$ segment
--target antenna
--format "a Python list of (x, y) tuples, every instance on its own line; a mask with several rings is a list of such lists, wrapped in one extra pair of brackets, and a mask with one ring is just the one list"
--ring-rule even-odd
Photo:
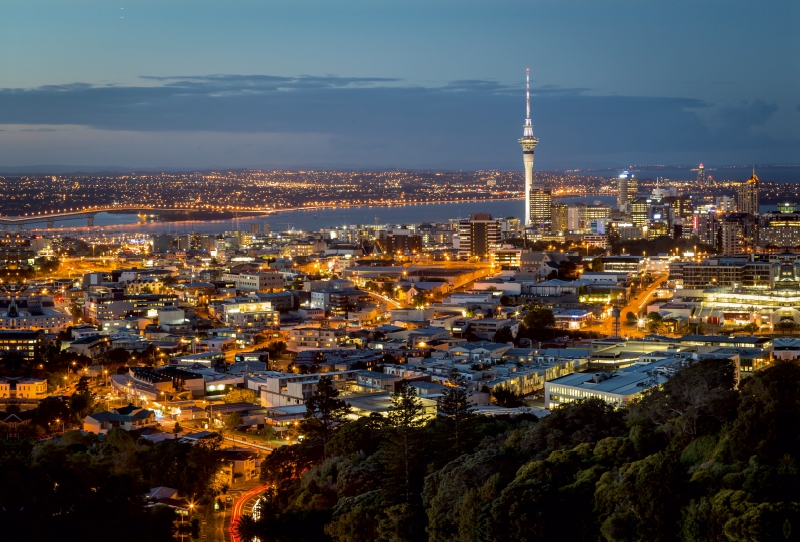
[(526, 68), (526, 119), (530, 120), (530, 84), (529, 80), (530, 68)]
[(530, 68), (526, 68), (526, 117), (523, 130), (523, 139), (533, 139), (533, 128), (530, 116)]

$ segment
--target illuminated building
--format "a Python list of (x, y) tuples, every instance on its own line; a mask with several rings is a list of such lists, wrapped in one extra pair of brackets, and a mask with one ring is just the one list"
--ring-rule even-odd
[(743, 213), (732, 213), (723, 217), (719, 228), (720, 248), (724, 254), (741, 254), (754, 251), (757, 245), (758, 239), (758, 222), (756, 218), (753, 214)]
[(702, 184), (706, 182), (706, 173), (703, 164), (701, 163), (698, 168), (697, 183), (702, 185)]
[(40, 358), (44, 346), (45, 334), (42, 330), (35, 331), (25, 330), (0, 330), (0, 356), (14, 352), (29, 361)]
[(578, 203), (569, 206), (567, 210), (567, 225), (569, 230), (576, 232), (589, 232), (591, 229), (591, 222), (603, 219), (610, 217), (611, 207), (600, 204), (587, 205), (583, 203)]
[(710, 246), (716, 248), (718, 235), (718, 219), (716, 213), (712, 211), (696, 212), (693, 217), (693, 228), (697, 233), (700, 242)]
[(739, 187), (737, 193), (738, 213), (748, 213), (754, 215), (759, 215), (759, 179), (753, 171), (751, 178)]
[(568, 230), (568, 205), (561, 203), (553, 203), (551, 207), (551, 230), (554, 232), (562, 232)]
[(800, 246), (800, 213), (796, 213), (796, 204), (790, 203), (783, 203), (778, 205), (778, 213), (767, 213), (762, 215), (758, 235), (758, 245), (764, 247), (783, 247), (790, 248)]
[(551, 226), (551, 208), (552, 204), (551, 191), (540, 187), (531, 187), (529, 194), (530, 208), (529, 213), (530, 219), (528, 225), (534, 226), (544, 230), (550, 230)]
[(626, 170), (617, 178), (617, 206), (620, 211), (628, 210), (629, 207), (637, 197), (638, 193), (638, 181), (630, 172)]
[(73, 323), (71, 316), (55, 309), (52, 299), (48, 297), (31, 296), (26, 298), (8, 298), (0, 299), (0, 329), (37, 330), (41, 329), (54, 333), (65, 329)]
[(523, 151), (523, 156), (525, 175), (525, 226), (532, 225), (532, 219), (531, 212), (532, 208), (531, 193), (533, 186), (533, 175), (534, 149), (538, 142), (533, 133), (533, 128), (530, 117), (530, 93), (529, 74), (530, 70), (526, 68), (526, 117), (523, 132), (523, 136), (519, 141)]
[(499, 222), (492, 218), (491, 214), (476, 214), (470, 216), (469, 220), (463, 220), (459, 221), (459, 256), (468, 258), (475, 257), (483, 258), (489, 255), (492, 249), (500, 248), (501, 244), (501, 230)]
[(637, 198), (630, 204), (631, 214), (631, 222), (636, 226), (644, 226), (647, 224), (650, 214), (650, 204), (646, 198)]

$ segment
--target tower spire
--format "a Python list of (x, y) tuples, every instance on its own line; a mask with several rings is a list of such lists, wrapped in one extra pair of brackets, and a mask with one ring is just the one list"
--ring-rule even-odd
[(526, 68), (526, 119), (530, 120), (530, 87), (529, 78), (530, 68)]
[(530, 115), (530, 68), (526, 68), (526, 117), (524, 125), (523, 135), (523, 139), (528, 138), (533, 139), (533, 129), (531, 120)]

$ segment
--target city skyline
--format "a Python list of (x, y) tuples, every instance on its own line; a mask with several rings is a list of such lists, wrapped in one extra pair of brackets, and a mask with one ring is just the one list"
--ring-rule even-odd
[[(534, 68), (535, 132), (543, 140), (538, 170), (625, 166), (636, 163), (792, 163), (800, 146), (797, 72), (788, 61), (800, 47), (791, 22), (800, 19), (797, 4), (782, 1), (759, 7), (742, 2), (640, 6), (626, 1), (599, 6), (578, 0), (561, 4), (502, 2), (487, 9), (478, 3), (423, 5), (416, 3), (370, 6), (348, 1), (332, 9), (316, 1), (277, 6), (244, 1), (221, 11), (209, 2), (140, 3), (134, 6), (101, 6), (89, 1), (72, 3), (68, 9), (53, 1), (11, 6), (2, 34), (5, 70), (0, 82), (0, 166), (13, 167), (45, 164), (145, 168), (276, 167), (518, 169), (518, 154), (507, 143), (518, 136), (522, 68)], [(35, 34), (37, 47), (20, 48)], [(368, 51), (360, 45), (362, 38), (372, 44)]]

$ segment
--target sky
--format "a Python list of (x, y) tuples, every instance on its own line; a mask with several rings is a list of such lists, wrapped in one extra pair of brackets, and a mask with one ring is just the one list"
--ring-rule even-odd
[(639, 164), (798, 164), (800, 153), (800, 2), (789, 1), (686, 0), (519, 0), (236, 0), (232, 2), (201, 0), (4, 0), (0, 12), (0, 168), (43, 165), (149, 168), (269, 167), (286, 168), (520, 169), (525, 67), (532, 72), (532, 116), (537, 145), (535, 170), (617, 167)]

